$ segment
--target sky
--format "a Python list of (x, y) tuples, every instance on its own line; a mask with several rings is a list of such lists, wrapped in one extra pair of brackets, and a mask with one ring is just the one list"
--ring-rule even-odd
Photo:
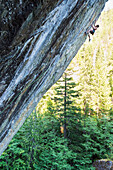
[(105, 11), (112, 9), (113, 7), (113, 0), (108, 0), (108, 2), (106, 2), (105, 9), (103, 10), (107, 10)]

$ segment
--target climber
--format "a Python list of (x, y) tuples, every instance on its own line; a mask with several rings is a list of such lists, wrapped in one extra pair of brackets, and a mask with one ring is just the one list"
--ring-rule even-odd
[(99, 25), (95, 25), (94, 23), (94, 27), (92, 24), (92, 28), (85, 33), (88, 35), (89, 39), (89, 41), (91, 41), (90, 34), (94, 35), (96, 29), (97, 30), (99, 27)]

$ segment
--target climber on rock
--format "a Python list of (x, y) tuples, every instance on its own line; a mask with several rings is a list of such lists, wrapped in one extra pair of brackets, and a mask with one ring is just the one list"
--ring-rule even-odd
[(89, 39), (89, 41), (91, 41), (90, 34), (94, 35), (96, 29), (97, 30), (99, 27), (99, 25), (94, 25), (96, 24), (92, 25), (92, 28), (85, 33), (88, 35)]

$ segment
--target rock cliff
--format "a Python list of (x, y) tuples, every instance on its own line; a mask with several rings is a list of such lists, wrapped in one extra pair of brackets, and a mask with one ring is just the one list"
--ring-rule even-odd
[(105, 5), (106, 0), (37, 0), (10, 0), (6, 1), (0, 0), (0, 156), (14, 135), (22, 125), (26, 119), (34, 109), (41, 98), (46, 92), (61, 76), (86, 39), (85, 31), (87, 31), (99, 16)]

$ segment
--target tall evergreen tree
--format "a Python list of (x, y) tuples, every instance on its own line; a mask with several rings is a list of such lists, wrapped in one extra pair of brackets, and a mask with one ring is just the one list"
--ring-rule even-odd
[(59, 114), (60, 118), (61, 124), (63, 127), (64, 133), (63, 131), (64, 135), (64, 138), (67, 138), (68, 136), (68, 130), (67, 132), (69, 122), (71, 118), (73, 118), (75, 111), (76, 107), (75, 109), (74, 103), (75, 97), (79, 96), (78, 95), (78, 93), (75, 89), (76, 84), (75, 83), (73, 80), (73, 78), (71, 76), (71, 70), (67, 70), (63, 75), (61, 78), (57, 83), (55, 89), (56, 93), (54, 99), (56, 107), (56, 112)]

